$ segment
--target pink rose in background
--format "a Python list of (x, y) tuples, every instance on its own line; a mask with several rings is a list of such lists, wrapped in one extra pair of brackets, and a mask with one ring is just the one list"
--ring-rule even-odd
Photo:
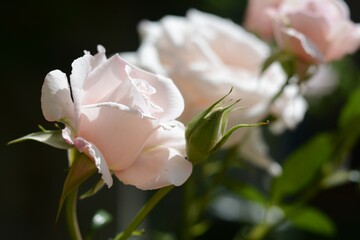
[(269, 40), (273, 38), (272, 20), (269, 14), (272, 9), (276, 9), (283, 0), (249, 0), (245, 15), (244, 27), (250, 31), (256, 33), (261, 37)]
[[(284, 96), (275, 102), (282, 101), (281, 106), (286, 106), (286, 109), (293, 109), (284, 115), (274, 106), (269, 108), (271, 99), (279, 90), (286, 80), (285, 74), (278, 63), (274, 63), (260, 76), (261, 63), (270, 55), (270, 47), (259, 39), (231, 21), (219, 17), (194, 10), (190, 10), (185, 17), (167, 16), (157, 22), (144, 21), (138, 26), (143, 40), (137, 53), (123, 55), (131, 61), (151, 71), (169, 76), (179, 88), (185, 98), (185, 110), (180, 119), (185, 123), (228, 93), (232, 86), (233, 90), (229, 98), (242, 99), (240, 104), (246, 108), (232, 113), (229, 120), (229, 127), (239, 123), (254, 123), (262, 120), (270, 114), (288, 118), (280, 123), (287, 124), (284, 128), (294, 128), (302, 119), (307, 107), (305, 100), (295, 91), (284, 91)], [(228, 145), (245, 142), (247, 138), (257, 139), (254, 143), (262, 141), (256, 133), (254, 138), (250, 137), (250, 129), (242, 129), (229, 139)], [(266, 154), (262, 151), (262, 158), (250, 159), (254, 162), (267, 162), (263, 165), (269, 166), (270, 162)], [(289, 85), (286, 89), (298, 89), (297, 85)]]
[(134, 185), (141, 189), (154, 189), (173, 184), (182, 185), (192, 172), (192, 164), (184, 158), (185, 152), (185, 145), (184, 126), (179, 122), (174, 120), (182, 113), (184, 105), (182, 96), (176, 87), (170, 79), (143, 71), (130, 65), (117, 55), (107, 59), (105, 55), (105, 49), (99, 45), (98, 49), (99, 53), (93, 56), (86, 52), (84, 56), (77, 59), (73, 62), (69, 85), (66, 75), (58, 70), (54, 70), (46, 76), (42, 89), (41, 101), (43, 114), (48, 121), (56, 121), (63, 122), (66, 127), (63, 131), (63, 136), (67, 142), (73, 145), (80, 151), (88, 155), (95, 163), (105, 182), (110, 187), (112, 183), (111, 170), (123, 183)]
[[(269, 23), (263, 24), (263, 21), (269, 21), (272, 25), (273, 34), (279, 47), (297, 55), (303, 61), (310, 64), (315, 64), (324, 63), (339, 59), (345, 55), (353, 52), (357, 50), (360, 44), (360, 25), (353, 23), (350, 19), (348, 7), (344, 1), (340, 0), (282, 0), (276, 4), (268, 0), (260, 4), (260, 0), (253, 0), (249, 2), (247, 18), (245, 20), (246, 25), (251, 30), (259, 33), (264, 37), (270, 36), (269, 31)], [(261, 29), (261, 27), (266, 29), (266, 31)]]
[(288, 0), (283, 2), (279, 9), (272, 14), (274, 19), (274, 28), (276, 39), (280, 47), (294, 53), (306, 62), (315, 63), (328, 62), (342, 58), (345, 55), (354, 52), (359, 47), (360, 41), (360, 25), (352, 23), (349, 18), (349, 10), (345, 2), (338, 0)]
[[(242, 105), (249, 107), (239, 112), (245, 121), (258, 121), (269, 114), (267, 107), (271, 98), (276, 94), (287, 78), (278, 63), (273, 64), (260, 76), (262, 62), (269, 56), (271, 49), (267, 44), (229, 20), (223, 19), (214, 15), (203, 13), (196, 10), (190, 10), (185, 17), (167, 16), (158, 22), (143, 21), (139, 26), (139, 30), (142, 36), (142, 43), (134, 58), (137, 63), (153, 72), (159, 73), (169, 76), (179, 88), (185, 98), (185, 109), (180, 118), (183, 122), (187, 122), (196, 114), (203, 110), (228, 93), (230, 87), (234, 88), (231, 96), (242, 99)], [(299, 99), (299, 95), (289, 94), (288, 97), (304, 102)], [(296, 88), (296, 85), (290, 85), (289, 88)], [(302, 120), (298, 118), (297, 122)]]

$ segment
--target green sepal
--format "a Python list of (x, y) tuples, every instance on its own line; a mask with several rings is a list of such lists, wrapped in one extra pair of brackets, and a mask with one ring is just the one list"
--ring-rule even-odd
[(70, 149), (72, 146), (66, 142), (62, 136), (62, 131), (60, 130), (42, 130), (44, 131), (29, 134), (23, 137), (14, 140), (9, 142), (8, 144), (12, 144), (17, 143), (28, 140), (32, 140), (47, 144), (53, 147), (61, 149)]
[(69, 162), (72, 163), (64, 184), (61, 197), (59, 202), (58, 213), (57, 211), (56, 221), (58, 220), (61, 210), (65, 200), (71, 192), (78, 188), (83, 182), (95, 173), (97, 169), (94, 163), (88, 156), (83, 153), (79, 153), (76, 149), (69, 149)]
[(227, 125), (229, 116), (231, 112), (241, 109), (242, 108), (233, 109), (233, 106), (239, 102), (239, 100), (235, 101), (224, 101), (225, 98), (231, 93), (232, 89), (227, 94), (204, 111), (193, 118), (187, 125), (185, 132), (187, 157), (191, 162), (196, 163), (201, 162), (208, 158), (212, 153), (220, 148), (237, 129), (245, 127), (261, 126), (268, 123), (246, 124), (238, 124), (226, 132)]
[(104, 179), (100, 179), (95, 185), (83, 194), (80, 197), (81, 200), (92, 196), (94, 195), (100, 190), (104, 187), (105, 183), (103, 180)]
[(223, 100), (231, 93), (232, 88), (229, 93), (216, 102), (204, 111), (200, 113), (196, 116), (188, 123), (185, 131), (186, 145), (187, 156), (191, 162), (196, 163), (200, 162), (208, 158), (211, 153), (211, 148), (213, 148), (216, 144), (220, 134), (226, 127), (226, 121), (224, 124), (223, 119), (224, 113), (228, 111), (229, 108), (221, 107)]
[(237, 130), (241, 128), (250, 127), (257, 127), (270, 124), (269, 123), (269, 121), (265, 121), (267, 122), (262, 122), (251, 124), (239, 124), (233, 127), (223, 135), (223, 136), (211, 150), (212, 152), (219, 149), (221, 146), (225, 144), (228, 139), (231, 135), (232, 134)]
[(223, 97), (217, 101), (215, 103), (205, 110), (197, 115), (188, 122), (187, 125), (185, 133), (186, 138), (190, 137), (193, 133), (193, 132), (197, 130), (197, 127), (201, 121), (203, 119), (217, 106), (218, 106), (220, 102), (221, 102), (231, 93), (233, 88), (231, 88), (231, 90)]

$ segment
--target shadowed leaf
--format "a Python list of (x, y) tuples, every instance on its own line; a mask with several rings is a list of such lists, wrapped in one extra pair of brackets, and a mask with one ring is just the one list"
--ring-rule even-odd
[(12, 144), (17, 143), (28, 140), (32, 140), (47, 144), (53, 147), (61, 149), (68, 149), (72, 147), (72, 146), (65, 141), (62, 136), (62, 131), (60, 130), (47, 130), (43, 131), (29, 134), (25, 136), (14, 140), (8, 143), (8, 144)]

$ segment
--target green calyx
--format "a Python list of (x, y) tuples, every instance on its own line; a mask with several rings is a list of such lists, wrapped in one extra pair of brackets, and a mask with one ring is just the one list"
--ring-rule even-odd
[(252, 124), (239, 124), (234, 126), (227, 131), (226, 131), (229, 118), (231, 112), (242, 108), (233, 108), (240, 100), (234, 101), (233, 100), (225, 101), (225, 98), (232, 92), (232, 88), (227, 94), (204, 111), (193, 118), (187, 125), (185, 133), (186, 141), (187, 147), (186, 145), (187, 156), (190, 161), (194, 163), (198, 163), (204, 161), (215, 151), (225, 144), (233, 132), (234, 133), (238, 128), (257, 126), (268, 124), (268, 122)]

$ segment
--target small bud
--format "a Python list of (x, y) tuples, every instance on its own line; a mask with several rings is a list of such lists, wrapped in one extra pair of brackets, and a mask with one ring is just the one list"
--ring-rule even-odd
[(198, 163), (207, 159), (214, 151), (218, 149), (226, 142), (233, 132), (240, 128), (245, 127), (261, 126), (267, 124), (269, 122), (253, 124), (240, 124), (232, 127), (226, 132), (229, 115), (232, 111), (235, 111), (241, 109), (232, 107), (239, 102), (239, 100), (235, 101), (230, 100), (225, 102), (225, 98), (231, 93), (232, 89), (231, 88), (230, 92), (207, 109), (196, 116), (187, 124), (185, 134), (187, 147), (186, 145), (187, 158), (194, 163)]

